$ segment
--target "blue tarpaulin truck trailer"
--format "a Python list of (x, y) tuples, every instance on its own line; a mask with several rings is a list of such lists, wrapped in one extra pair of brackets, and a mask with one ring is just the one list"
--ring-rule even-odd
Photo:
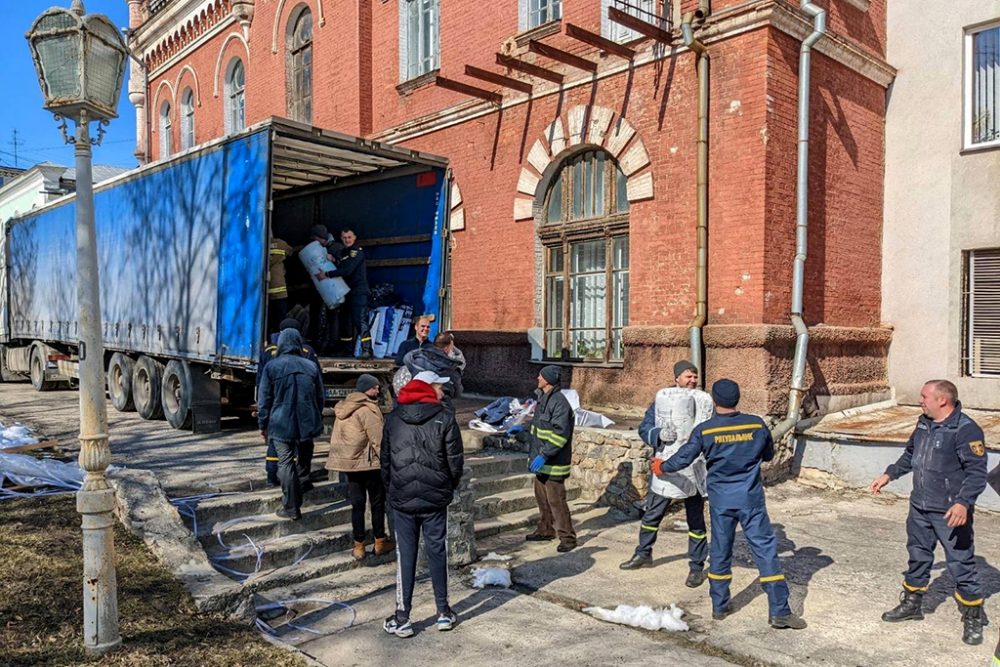
[[(369, 284), (389, 283), (413, 311), (445, 316), (449, 178), (446, 159), (273, 118), (243, 132), (122, 175), (95, 186), (95, 213), (99, 256), (102, 320), (110, 399), (118, 410), (136, 409), (146, 419), (165, 417), (173, 427), (209, 431), (219, 428), (222, 405), (247, 408), (252, 404), (257, 366), (267, 337), (268, 252), (272, 235), (296, 247), (309, 242), (311, 226), (322, 223), (335, 235), (344, 225), (355, 229), (366, 254)], [(72, 380), (77, 351), (75, 204), (72, 195), (4, 223), (0, 240), (0, 379), (27, 379), (40, 391)], [(329, 401), (344, 395), (360, 372), (391, 375), (392, 361), (320, 357)], [(317, 294), (297, 259), (287, 261), (289, 302), (308, 305)]]

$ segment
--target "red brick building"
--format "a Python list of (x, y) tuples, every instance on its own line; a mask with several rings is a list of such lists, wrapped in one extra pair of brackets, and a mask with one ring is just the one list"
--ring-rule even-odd
[[(155, 159), (276, 115), (444, 156), (453, 168), (452, 212), (451, 325), (470, 361), (468, 387), (491, 394), (532, 386), (535, 373), (527, 331), (536, 329), (546, 357), (558, 357), (573, 370), (573, 384), (591, 405), (642, 405), (671, 377), (670, 364), (688, 355), (688, 328), (696, 307), (696, 161), (698, 136), (696, 56), (680, 39), (681, 16), (699, 6), (697, 0), (495, 0), (129, 0), (134, 46), (149, 69), (149, 91), (134, 71), (131, 93), (143, 128), (149, 108), (149, 134), (140, 129), (137, 153)], [(795, 339), (788, 317), (795, 238), (796, 117), (799, 47), (813, 25), (796, 3), (785, 0), (713, 0), (708, 18), (694, 30), (710, 55), (708, 258), (707, 322), (704, 331), (706, 378), (731, 376), (743, 383), (746, 409), (782, 413)], [(810, 223), (804, 317), (813, 334), (806, 374), (821, 409), (863, 402), (887, 394), (886, 358), (891, 332), (879, 319), (885, 103), (894, 70), (885, 62), (886, 0), (815, 0), (828, 14), (829, 32), (815, 45), (811, 94)], [(609, 6), (625, 10), (661, 31), (645, 37), (608, 18)], [(626, 45), (634, 54), (588, 44), (574, 27)], [(484, 80), (467, 66), (517, 79), (502, 85)], [(453, 81), (480, 89), (455, 91)]]

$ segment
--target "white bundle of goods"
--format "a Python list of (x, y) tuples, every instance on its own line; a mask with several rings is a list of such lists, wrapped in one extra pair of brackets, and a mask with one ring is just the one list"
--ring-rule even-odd
[(318, 241), (313, 241), (301, 249), (298, 256), (327, 307), (332, 309), (344, 303), (346, 295), (350, 290), (345, 281), (341, 277), (318, 279), (316, 275), (321, 270), (325, 272), (337, 268), (328, 258), (327, 251)]
[[(655, 426), (661, 428), (670, 424), (678, 434), (675, 443), (658, 447), (656, 457), (666, 460), (680, 449), (688, 440), (695, 426), (711, 417), (714, 412), (714, 405), (710, 395), (701, 390), (676, 387), (668, 387), (657, 392), (655, 400)], [(681, 499), (698, 494), (705, 496), (706, 492), (706, 465), (703, 457), (699, 456), (692, 465), (678, 472), (666, 475), (662, 478), (652, 475), (650, 489), (655, 493), (668, 498)]]

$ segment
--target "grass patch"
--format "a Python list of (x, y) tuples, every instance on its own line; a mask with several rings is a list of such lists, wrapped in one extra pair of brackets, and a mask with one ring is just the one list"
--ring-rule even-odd
[(293, 654), (267, 643), (255, 629), (212, 614), (198, 614), (184, 587), (161, 566), (141, 541), (115, 522), (119, 615), (123, 649), (102, 658), (87, 658), (82, 646), (82, 563), (80, 519), (72, 495), (9, 501), (0, 504), (0, 664), (5, 667), (78, 665), (82, 664), (121, 667), (264, 667), (301, 667), (305, 663)]

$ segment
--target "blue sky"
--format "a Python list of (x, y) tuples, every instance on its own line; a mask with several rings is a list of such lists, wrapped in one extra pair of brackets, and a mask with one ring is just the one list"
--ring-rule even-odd
[[(4, 0), (4, 18), (0, 24), (0, 61), (3, 65), (4, 104), (0, 104), (0, 165), (14, 166), (14, 131), (17, 131), (17, 162), (19, 167), (27, 167), (42, 161), (47, 161), (72, 166), (74, 161), (72, 146), (65, 145), (51, 114), (42, 108), (42, 97), (25, 35), (37, 16), (53, 5), (69, 6), (72, 0)], [(94, 149), (94, 163), (130, 167), (135, 167), (135, 112), (127, 97), (127, 68), (126, 79), (118, 109), (119, 117), (110, 123), (102, 145)], [(124, 27), (128, 24), (127, 0), (84, 0), (87, 13), (105, 13), (117, 26)]]

